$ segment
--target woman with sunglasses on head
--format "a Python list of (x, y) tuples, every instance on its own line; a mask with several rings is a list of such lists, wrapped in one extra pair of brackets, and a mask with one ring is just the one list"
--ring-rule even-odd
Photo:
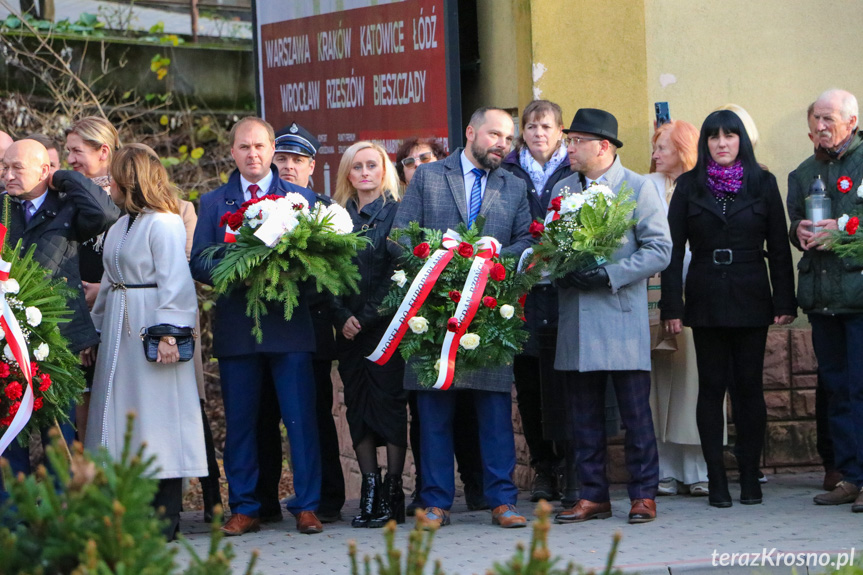
[[(536, 473), (531, 488), (531, 501), (559, 499), (563, 486), (558, 484), (558, 470), (565, 452), (556, 442), (566, 440), (565, 410), (554, 410), (555, 387), (553, 383), (558, 311), (557, 304), (557, 288), (544, 279), (531, 290), (525, 301), (525, 326), (531, 335), (522, 354), (515, 357), (514, 372), (519, 411), (530, 454), (531, 465)], [(571, 174), (563, 132), (564, 125), (560, 106), (547, 100), (533, 100), (524, 110), (521, 119), (521, 131), (514, 150), (502, 161), (502, 167), (524, 180), (527, 187), (532, 220), (544, 221), (554, 185)], [(563, 406), (566, 402), (562, 399), (556, 404)]]
[[(680, 333), (684, 324), (692, 328), (699, 381), (696, 418), (709, 481), (709, 505), (716, 507), (732, 506), (723, 459), (725, 392), (730, 393), (739, 412), (735, 414), (742, 505), (761, 504), (762, 496), (758, 475), (766, 425), (766, 413), (762, 375), (768, 327), (773, 324), (786, 325), (796, 317), (794, 277), (783, 202), (774, 176), (758, 165), (744, 124), (733, 111), (712, 112), (701, 127), (696, 168), (680, 175), (667, 212), (673, 244), (671, 263), (662, 274), (661, 318), (670, 333)], [(687, 241), (693, 256), (683, 285), (683, 267)]]
[[(110, 122), (100, 116), (88, 116), (81, 119), (65, 130), (66, 160), (72, 169), (82, 174), (109, 193), (111, 181), (110, 168), (113, 155), (121, 146), (118, 132)], [(102, 263), (102, 246), (105, 234), (101, 234), (95, 238), (82, 243), (79, 251), (81, 282), (87, 304), (92, 310), (104, 270)], [(76, 424), (79, 441), (84, 441), (88, 422), (88, 414), (90, 398), (89, 386), (92, 382), (96, 350), (95, 346), (81, 355), (88, 387), (76, 409)]]
[[(402, 249), (388, 238), (399, 204), (398, 182), (394, 166), (381, 145), (361, 140), (346, 150), (340, 162), (333, 200), (348, 210), (354, 225), (353, 230), (369, 239), (371, 243), (359, 251), (355, 259), (361, 276), (358, 293), (335, 298), (333, 306), (333, 319), (337, 334), (338, 369), (344, 385), (344, 398), (351, 438), (362, 476), (360, 512), (352, 521), (352, 527), (382, 527), (392, 519), (403, 524), (405, 512), (402, 478), (407, 447), (406, 393), (403, 388), (404, 362), (397, 354), (385, 365), (378, 365), (366, 359), (380, 340), (391, 318), (379, 314), (378, 309), (389, 289), (396, 258), (401, 255)], [(377, 457), (377, 446), (386, 446), (387, 474), (382, 484)]]
[(448, 155), (440, 143), (433, 139), (428, 139), (413, 137), (405, 140), (398, 149), (396, 153), (395, 167), (399, 178), (405, 188), (408, 186), (415, 172), (419, 165), (444, 159)]

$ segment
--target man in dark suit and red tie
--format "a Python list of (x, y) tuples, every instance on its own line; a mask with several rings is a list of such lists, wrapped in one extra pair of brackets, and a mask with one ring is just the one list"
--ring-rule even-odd
[[(472, 116), (466, 131), (467, 147), (457, 150), (444, 160), (419, 166), (403, 198), (393, 228), (404, 228), (414, 220), (422, 227), (442, 230), (455, 229), (460, 222), (471, 226), (479, 215), (485, 218), (483, 234), (497, 239), (502, 245), (502, 254), (518, 257), (531, 243), (529, 228), (531, 216), (524, 182), (499, 166), (510, 150), (514, 131), (513, 120), (505, 110), (494, 108), (479, 108)], [(524, 527), (527, 521), (515, 508), (518, 491), (512, 479), (516, 461), (511, 419), (513, 371), (511, 364), (455, 375), (452, 389), (445, 391), (423, 388), (418, 384), (415, 371), (409, 367), (405, 372), (405, 388), (417, 391), (417, 402), (420, 415), (422, 486), (420, 497), (426, 507), (426, 526), (449, 525), (454, 492), (453, 420), (458, 392), (474, 394), (484, 472), (484, 493), (492, 512), (492, 522), (503, 527)]]
[[(225, 471), (229, 484), (229, 502), (233, 516), (221, 529), (228, 535), (239, 535), (260, 530), (260, 504), (255, 493), (259, 470), (257, 426), (261, 405), (261, 388), (265, 371), (272, 376), (291, 446), (295, 496), (288, 505), (288, 509), (296, 518), (300, 533), (321, 533), (322, 526), (315, 513), (319, 505), (321, 485), (321, 463), (315, 411), (315, 388), (311, 357), (315, 349), (315, 337), (306, 297), (301, 296), (290, 321), (285, 321), (282, 311), (274, 306), (267, 315), (261, 317), (263, 340), (259, 344), (251, 334), (252, 320), (246, 316), (245, 290), (241, 288), (218, 298), (213, 331), (213, 353), (219, 360), (226, 422)], [(244, 201), (270, 194), (283, 196), (288, 192), (300, 193), (313, 206), (316, 196), (309, 190), (281, 180), (275, 167), (271, 165), (275, 149), (273, 128), (261, 118), (250, 117), (239, 120), (230, 133), (231, 153), (238, 167), (225, 185), (202, 196), (190, 263), (194, 279), (212, 285), (211, 271), (221, 258), (219, 253), (211, 259), (201, 256), (206, 248), (225, 243), (225, 228), (219, 224), (224, 212), (236, 211)]]

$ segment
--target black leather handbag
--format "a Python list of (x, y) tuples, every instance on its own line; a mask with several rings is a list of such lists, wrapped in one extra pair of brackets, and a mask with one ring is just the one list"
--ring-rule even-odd
[(195, 328), (189, 327), (178, 327), (167, 324), (159, 324), (146, 328), (142, 328), (140, 334), (144, 349), (145, 356), (148, 361), (153, 362), (157, 361), (159, 341), (163, 337), (174, 337), (179, 354), (179, 362), (186, 362), (192, 359), (197, 335)]

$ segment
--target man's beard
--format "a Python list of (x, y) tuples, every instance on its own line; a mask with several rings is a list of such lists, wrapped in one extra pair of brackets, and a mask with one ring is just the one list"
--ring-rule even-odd
[(475, 141), (471, 143), (471, 151), (473, 156), (480, 165), (487, 170), (492, 171), (498, 168), (502, 160), (503, 152), (502, 148), (496, 148), (495, 150), (500, 152), (501, 158), (490, 156), (489, 153), (490, 148), (481, 149)]

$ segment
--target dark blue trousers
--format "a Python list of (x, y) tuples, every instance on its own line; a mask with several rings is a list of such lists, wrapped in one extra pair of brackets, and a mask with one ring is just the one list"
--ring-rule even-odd
[(863, 351), (863, 314), (826, 315), (813, 313), (808, 315), (812, 328), (813, 345), (818, 364), (818, 371), (829, 394), (829, 421), (833, 444), (835, 467), (842, 472), (845, 480), (863, 487)]
[(259, 472), (257, 432), (261, 403), (261, 389), (264, 370), (268, 370), (273, 379), (283, 420), (290, 440), (295, 496), (287, 509), (293, 513), (318, 509), (321, 486), (321, 465), (315, 406), (315, 386), (312, 365), (312, 353), (262, 353), (220, 358), (221, 386), (225, 408), (226, 434), (224, 461), (225, 472), (229, 485), (229, 504), (233, 513), (240, 513), (253, 517), (259, 517), (260, 505), (255, 493)]
[(572, 438), (570, 445), (573, 450), (581, 486), (581, 498), (594, 502), (609, 502), (609, 484), (606, 473), (607, 439), (606, 430), (605, 397), (607, 383), (610, 378), (614, 386), (622, 422), (625, 428), (625, 464), (630, 476), (628, 491), (630, 499), (655, 499), (659, 479), (658, 454), (649, 401), (650, 387), (650, 373), (646, 371), (601, 371), (591, 372), (563, 371), (563, 375), (567, 392), (567, 400)]
[[(16, 438), (1, 456), (8, 460), (14, 477), (21, 473), (28, 475), (32, 472), (30, 460), (30, 452), (29, 447), (24, 447), (20, 446)], [(73, 405), (70, 409), (69, 413), (70, 421), (60, 425), (60, 430), (70, 449), (75, 438), (75, 431), (74, 427), (75, 417), (75, 406)], [(51, 444), (50, 428), (45, 428), (41, 430), (41, 435), (43, 446), (47, 446)], [(3, 484), (2, 477), (0, 477), (0, 504), (6, 501), (9, 496)], [(46, 465), (50, 471), (50, 466), (46, 460)]]
[(473, 394), (479, 433), (480, 447), (483, 469), (483, 488), (487, 501), (491, 508), (506, 504), (516, 504), (518, 491), (512, 480), (516, 462), (514, 439), (512, 427), (512, 401), (510, 393), (471, 390), (455, 391), (417, 391), (417, 405), (420, 416), (422, 489), (420, 495), (423, 505), (450, 510), (455, 494), (453, 435), (454, 416), (459, 392)]

